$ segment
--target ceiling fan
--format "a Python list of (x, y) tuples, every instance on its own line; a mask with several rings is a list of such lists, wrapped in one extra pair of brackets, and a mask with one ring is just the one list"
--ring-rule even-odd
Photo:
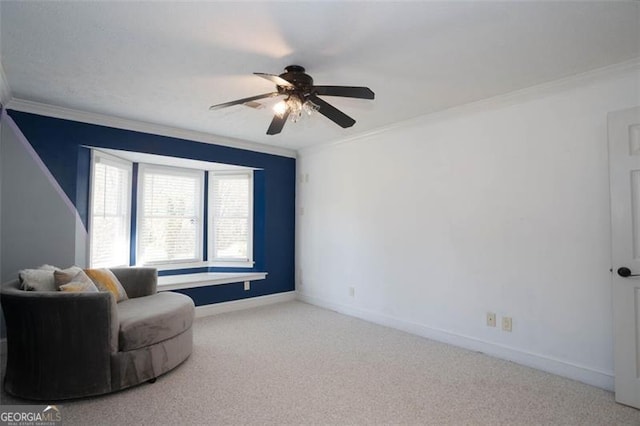
[(315, 111), (317, 111), (343, 128), (347, 128), (355, 125), (355, 120), (317, 96), (331, 96), (348, 97), (362, 99), (374, 99), (374, 92), (365, 87), (314, 85), (312, 77), (305, 73), (305, 68), (298, 65), (290, 65), (285, 68), (285, 72), (279, 75), (260, 73), (253, 74), (271, 81), (276, 84), (277, 91), (211, 106), (209, 110), (215, 110), (231, 106), (250, 103), (256, 100), (278, 96), (287, 96), (284, 100), (274, 106), (274, 116), (266, 133), (271, 136), (281, 132), (288, 117), (295, 122), (305, 113), (310, 115)]

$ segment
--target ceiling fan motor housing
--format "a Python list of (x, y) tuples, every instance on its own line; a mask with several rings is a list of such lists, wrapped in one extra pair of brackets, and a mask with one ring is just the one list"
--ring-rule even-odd
[(292, 91), (292, 87), (277, 86), (278, 92), (286, 94), (295, 91), (300, 93), (303, 95), (307, 95), (312, 91), (313, 85), (313, 78), (309, 75), (305, 73), (305, 68), (298, 65), (292, 65), (285, 67), (285, 72), (278, 76), (296, 86)]

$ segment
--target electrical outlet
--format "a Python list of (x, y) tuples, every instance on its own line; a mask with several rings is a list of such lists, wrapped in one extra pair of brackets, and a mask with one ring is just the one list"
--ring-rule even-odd
[(349, 296), (351, 297), (355, 297), (355, 288), (353, 287), (349, 287)]
[(250, 281), (244, 281), (244, 290), (246, 291), (250, 290)]
[(512, 330), (512, 318), (510, 317), (503, 317), (502, 320), (502, 330), (507, 332), (511, 332)]
[(491, 312), (488, 312), (486, 315), (486, 322), (487, 326), (492, 327), (496, 327), (496, 314)]

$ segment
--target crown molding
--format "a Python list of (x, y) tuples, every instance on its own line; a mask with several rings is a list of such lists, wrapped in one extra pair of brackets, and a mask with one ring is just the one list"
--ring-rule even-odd
[(10, 87), (3, 68), (1, 57), (0, 59), (0, 105), (5, 106), (9, 103), (12, 98)]
[(107, 115), (83, 111), (31, 101), (12, 97), (6, 105), (7, 109), (50, 117), (134, 131), (218, 145), (285, 157), (296, 158), (297, 154), (295, 150), (269, 145), (262, 144), (190, 130)]
[(640, 71), (640, 56), (631, 60), (603, 67), (507, 93), (434, 112), (425, 114), (377, 128), (373, 130), (322, 144), (302, 148), (297, 151), (301, 155), (310, 155), (341, 144), (353, 142), (389, 132), (398, 129), (451, 119), (476, 112), (505, 107), (548, 95), (557, 92), (582, 86), (629, 72)]

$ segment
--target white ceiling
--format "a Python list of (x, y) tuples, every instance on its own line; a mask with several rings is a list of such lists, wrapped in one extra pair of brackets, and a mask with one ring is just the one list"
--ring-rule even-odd
[[(345, 2), (155, 2), (19, 2), (0, 0), (0, 57), (13, 98), (294, 149), (339, 140), (411, 118), (640, 57), (640, 2), (634, 2)], [(268, 107), (258, 110), (241, 105), (218, 111), (208, 112), (208, 106), (275, 90), (273, 83), (252, 75), (253, 71), (278, 74), (289, 64), (303, 65), (318, 84), (368, 86), (377, 94), (374, 101), (329, 97), (325, 99), (357, 120), (355, 126), (344, 130), (320, 115), (286, 126), (281, 134), (268, 137), (265, 133), (273, 115)]]

